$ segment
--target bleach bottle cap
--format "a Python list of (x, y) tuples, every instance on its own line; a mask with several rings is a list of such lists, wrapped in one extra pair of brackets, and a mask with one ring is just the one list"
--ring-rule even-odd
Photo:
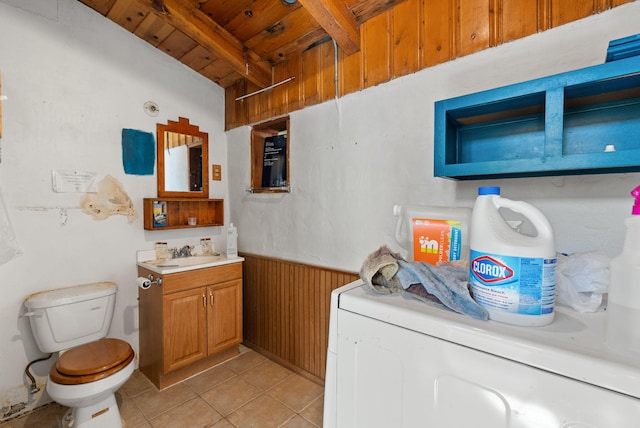
[(500, 195), (500, 187), (496, 186), (484, 186), (478, 188), (478, 195)]

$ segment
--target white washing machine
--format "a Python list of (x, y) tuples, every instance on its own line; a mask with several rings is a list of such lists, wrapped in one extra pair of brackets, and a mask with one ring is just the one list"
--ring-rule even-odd
[(517, 327), (490, 321), (479, 321), (415, 299), (398, 295), (381, 295), (370, 290), (359, 280), (332, 292), (324, 413), (324, 428), (397, 428), (402, 427), (459, 428), (463, 427), (486, 428), (560, 427), (565, 428), (617, 428), (640, 427), (640, 360), (608, 349), (604, 342), (605, 312), (582, 314), (557, 306), (554, 323), (543, 327)]

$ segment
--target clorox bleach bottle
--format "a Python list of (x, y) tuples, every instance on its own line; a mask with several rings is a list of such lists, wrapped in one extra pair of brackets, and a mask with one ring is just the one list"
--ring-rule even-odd
[[(542, 326), (551, 323), (554, 317), (556, 274), (556, 254), (552, 227), (544, 215), (536, 208), (522, 201), (514, 201), (500, 197), (500, 187), (480, 187), (471, 218), (470, 251), (470, 279), (474, 300), (489, 312), (490, 319), (500, 322), (523, 326)], [(537, 236), (524, 235), (513, 229), (499, 212), (502, 207), (521, 214), (529, 220), (536, 229)]]

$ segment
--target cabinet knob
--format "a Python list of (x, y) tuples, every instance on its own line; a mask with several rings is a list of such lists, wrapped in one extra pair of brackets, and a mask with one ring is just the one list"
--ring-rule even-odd
[(213, 306), (214, 304), (214, 295), (212, 291), (210, 289), (209, 293), (210, 297), (210, 305)]

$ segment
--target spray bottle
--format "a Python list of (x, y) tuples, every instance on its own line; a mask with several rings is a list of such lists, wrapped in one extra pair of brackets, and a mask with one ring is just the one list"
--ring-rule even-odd
[(607, 316), (606, 341), (609, 346), (618, 350), (627, 351), (640, 355), (640, 297), (640, 185), (630, 193), (636, 199), (630, 217), (625, 218), (626, 233), (622, 252), (610, 261), (610, 279), (608, 295)]

